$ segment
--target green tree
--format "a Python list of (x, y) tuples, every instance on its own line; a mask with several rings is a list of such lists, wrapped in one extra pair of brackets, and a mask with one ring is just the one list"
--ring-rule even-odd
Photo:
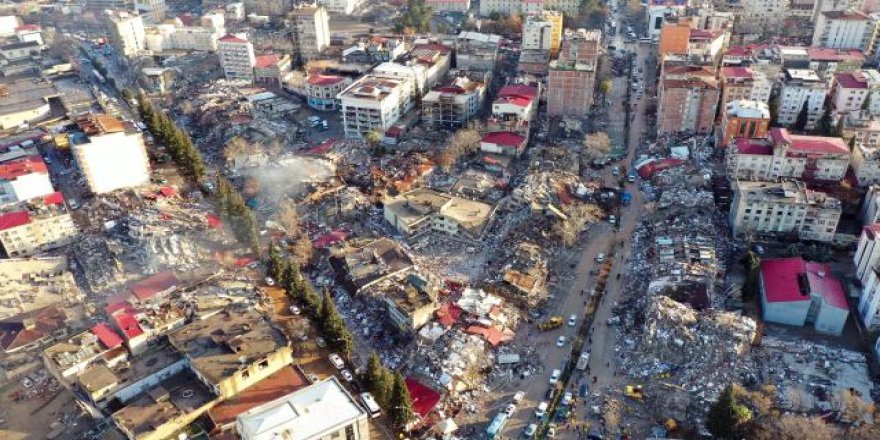
[(365, 139), (368, 144), (371, 148), (376, 148), (380, 143), (382, 139), (381, 133), (377, 130), (373, 130), (365, 134)]
[(604, 79), (600, 84), (600, 90), (603, 95), (607, 95), (612, 91), (613, 87), (613, 81), (610, 79)]
[(133, 98), (133, 94), (130, 89), (125, 88), (121, 91), (121, 95), (124, 100), (125, 100), (127, 104), (130, 103)]
[(779, 110), (779, 103), (777, 97), (772, 97), (769, 101), (768, 105), (768, 109), (770, 114), (770, 126), (776, 126), (778, 118)]
[(285, 267), (280, 250), (274, 242), (269, 244), (268, 248), (266, 264), (267, 267), (266, 274), (273, 279), (280, 283), (282, 279), (282, 275)]
[(414, 418), (414, 414), (411, 397), (405, 383), (403, 376), (399, 372), (394, 374), (394, 378), (389, 405), (389, 414), (393, 425), (398, 429), (402, 431), (406, 429), (407, 424)]
[(739, 430), (742, 425), (750, 420), (752, 416), (751, 411), (745, 406), (737, 402), (731, 385), (729, 384), (722, 392), (718, 399), (710, 407), (707, 417), (707, 427), (714, 437), (720, 439), (735, 439)]
[(832, 119), (831, 108), (830, 103), (826, 103), (824, 106), (823, 113), (820, 118), (817, 122), (815, 127), (812, 132), (814, 135), (825, 136), (832, 136), (835, 130), (835, 126)]
[(761, 259), (755, 252), (749, 251), (743, 259), (743, 263), (745, 272), (745, 279), (742, 288), (742, 294), (743, 300), (748, 300), (755, 297), (759, 293), (760, 277), (760, 267)]
[(383, 366), (377, 354), (373, 351), (368, 360), (365, 375), (365, 380), (368, 388), (380, 406), (384, 408), (388, 407), (393, 382), (393, 378), (391, 372)]
[(395, 32), (400, 33), (410, 30), (414, 32), (421, 33), (430, 31), (430, 21), (433, 14), (433, 9), (425, 4), (424, 0), (408, 0), (405, 11), (394, 25)]
[(809, 115), (809, 98), (804, 103), (801, 110), (800, 110), (792, 127), (795, 130), (800, 131), (804, 131), (808, 123)]

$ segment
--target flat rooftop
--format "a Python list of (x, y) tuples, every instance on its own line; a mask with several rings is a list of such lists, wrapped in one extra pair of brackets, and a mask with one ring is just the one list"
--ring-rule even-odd
[(127, 431), (137, 436), (155, 431), (164, 424), (184, 416), (191, 415), (217, 397), (189, 371), (184, 370), (163, 381), (157, 386), (138, 396), (125, 407), (113, 414), (113, 419)]
[(165, 345), (139, 355), (128, 362), (123, 362), (111, 368), (102, 363), (98, 363), (87, 368), (78, 376), (78, 380), (85, 390), (92, 392), (116, 385), (122, 386), (130, 384), (165, 368), (182, 359), (179, 353), (169, 346)]
[(322, 438), (342, 426), (350, 425), (359, 419), (368, 417), (366, 413), (342, 386), (334, 376), (269, 403), (253, 409), (239, 416), (238, 421), (243, 434), (249, 438), (269, 438), (276, 434), (280, 436), (285, 431), (289, 440), (301, 440)]
[(35, 108), (46, 104), (48, 99), (60, 95), (52, 83), (47, 82), (29, 81), (18, 81), (12, 83), (0, 84), (0, 114), (10, 114)]
[(243, 306), (233, 305), (219, 313), (201, 321), (194, 322), (172, 333), (168, 337), (172, 345), (190, 358), (192, 366), (213, 383), (217, 384), (247, 366), (288, 345), (288, 341), (280, 331), (276, 329), (259, 313)]
[(397, 272), (412, 266), (413, 262), (399, 244), (392, 239), (383, 238), (345, 254), (343, 259), (349, 277), (354, 284), (361, 287), (388, 274)]
[(276, 372), (246, 389), (235, 396), (227, 399), (212, 408), (209, 412), (211, 418), (216, 425), (221, 427), (235, 423), (237, 416), (256, 407), (273, 401), (310, 385), (308, 378), (299, 370), (291, 365)]
[(364, 99), (380, 101), (386, 98), (397, 88), (405, 83), (405, 79), (379, 75), (367, 75), (356, 81), (338, 95), (342, 98)]

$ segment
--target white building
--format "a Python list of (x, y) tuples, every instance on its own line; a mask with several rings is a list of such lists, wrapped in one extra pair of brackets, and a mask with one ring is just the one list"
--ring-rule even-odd
[(306, 92), (307, 102), (310, 108), (322, 111), (329, 111), (339, 109), (339, 103), (337, 97), (342, 91), (352, 83), (351, 78), (340, 76), (315, 74), (308, 77), (306, 81)]
[(827, 84), (815, 71), (807, 69), (787, 69), (785, 74), (779, 98), (777, 123), (781, 125), (791, 125), (795, 123), (806, 101), (808, 108), (808, 121), (805, 129), (812, 129), (824, 111), (824, 103), (827, 91)]
[(471, 4), (470, 0), (426, 0), (425, 5), (431, 7), (434, 12), (453, 12), (466, 13), (470, 10)]
[(144, 185), (149, 183), (150, 166), (141, 132), (130, 122), (123, 122), (111, 116), (103, 115), (88, 115), (76, 121), (84, 135), (71, 138), (72, 150), (78, 166), (85, 177), (90, 191), (96, 194), (101, 194), (120, 189)]
[(256, 62), (253, 46), (244, 34), (234, 35), (228, 34), (218, 40), (218, 54), (225, 77), (229, 80), (234, 80), (253, 81), (253, 68)]
[(393, 197), (388, 197), (383, 202), (384, 209), (383, 214), (386, 221), (407, 237), (415, 237), (425, 234), (435, 232), (461, 238), (467, 240), (475, 240), (480, 238), (495, 212), (495, 208), (488, 204), (442, 193), (428, 188), (419, 188)]
[(873, 53), (877, 35), (877, 22), (876, 18), (857, 10), (846, 10), (842, 11), (826, 11), (818, 14), (815, 25), (812, 42), (813, 46), (837, 49), (858, 49), (869, 55)]
[(325, 7), (328, 13), (342, 15), (351, 15), (362, 5), (362, 0), (322, 0), (318, 3)]
[(14, 258), (32, 256), (70, 243), (77, 235), (78, 231), (72, 219), (64, 206), (64, 200), (60, 193), (54, 193), (41, 199), (31, 199), (16, 206), (0, 214), (0, 244), (8, 257)]
[(141, 16), (130, 12), (109, 10), (105, 12), (109, 22), (109, 35), (111, 45), (123, 56), (128, 57), (136, 55), (145, 49), (145, 30), (143, 20)]
[(843, 72), (835, 75), (829, 99), (835, 112), (838, 117), (863, 110), (866, 99), (870, 98), (867, 109), (869, 114), (875, 114), (880, 108), (880, 72), (873, 69), (867, 69), (850, 72)]
[(853, 149), (852, 160), (852, 165), (857, 182), (859, 186), (866, 186), (880, 183), (880, 146), (857, 143)]
[(369, 430), (369, 415), (338, 381), (335, 376), (331, 377), (267, 403), (260, 405), (238, 415), (236, 423), (236, 431), (242, 440), (273, 440), (277, 439), (296, 440), (323, 440), (328, 439), (367, 440), (371, 438)]
[(880, 324), (878, 318), (880, 311), (880, 274), (880, 268), (877, 263), (880, 259), (880, 245), (878, 245), (878, 235), (880, 235), (880, 224), (873, 223), (867, 225), (863, 228), (853, 260), (856, 267), (856, 276), (861, 284), (861, 292), (859, 297), (858, 312), (867, 328)]
[(147, 17), (152, 23), (159, 23), (165, 19), (166, 11), (166, 5), (165, 0), (135, 0), (135, 7), (139, 13)]
[(17, 29), (21, 24), (20, 20), (17, 16), (13, 15), (4, 15), (0, 17), (0, 37), (9, 37), (15, 35)]
[(303, 61), (308, 61), (316, 59), (320, 57), (322, 51), (330, 45), (329, 22), (329, 17), (324, 6), (299, 6), (292, 10), (289, 15), (289, 21), (291, 28), (295, 47)]
[(792, 235), (802, 240), (829, 242), (833, 239), (842, 210), (840, 201), (824, 193), (808, 189), (804, 183), (798, 181), (768, 182), (734, 181), (734, 198), (730, 209), (729, 220), (735, 237), (746, 237), (752, 234)]
[(521, 50), (544, 50), (548, 51), (555, 46), (558, 49), (561, 39), (561, 28), (559, 35), (554, 35), (554, 26), (552, 22), (537, 14), (529, 14), (526, 18), (523, 24)]
[(810, 324), (819, 332), (837, 335), (841, 334), (849, 315), (849, 306), (841, 282), (834, 277), (827, 265), (819, 263), (805, 261), (799, 257), (765, 260), (761, 262), (760, 288), (761, 292), (762, 317), (765, 321), (797, 326)]
[(860, 216), (863, 225), (868, 225), (874, 223), (880, 223), (880, 185), (871, 185), (868, 189), (861, 207)]
[(370, 74), (359, 79), (342, 91), (338, 96), (342, 111), (344, 129), (347, 137), (360, 138), (372, 131), (377, 131), (383, 134), (414, 106), (414, 101), (412, 95), (413, 86), (409, 78)]
[(741, 138), (735, 139), (728, 148), (727, 157), (728, 176), (732, 179), (765, 180), (774, 181), (784, 178), (790, 178), (827, 181), (839, 181), (844, 178), (850, 163), (850, 152), (847, 144), (841, 138), (800, 135), (793, 135), (783, 128), (771, 128), (767, 139), (757, 139)]
[(479, 15), (486, 17), (495, 12), (507, 15), (515, 13), (521, 13), (538, 12), (544, 10), (556, 10), (571, 16), (576, 16), (578, 12), (580, 4), (579, 0), (480, 0)]
[(46, 196), (55, 192), (46, 165), (40, 155), (34, 155), (0, 163), (0, 205), (17, 202), (38, 197)]

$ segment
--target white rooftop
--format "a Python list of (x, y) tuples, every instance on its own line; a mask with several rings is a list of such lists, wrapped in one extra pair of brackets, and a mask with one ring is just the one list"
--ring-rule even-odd
[(810, 69), (788, 69), (786, 72), (790, 78), (805, 81), (817, 82), (821, 80), (821, 79), (815, 71)]
[(335, 377), (327, 379), (240, 414), (237, 419), (237, 427), (242, 438), (254, 440), (267, 440), (283, 438), (289, 440), (300, 440), (319, 439), (353, 423), (358, 419), (367, 417), (366, 413), (343, 388)]
[(737, 100), (729, 102), (726, 106), (727, 115), (743, 118), (757, 118), (770, 119), (770, 113), (768, 105), (764, 102), (751, 100)]

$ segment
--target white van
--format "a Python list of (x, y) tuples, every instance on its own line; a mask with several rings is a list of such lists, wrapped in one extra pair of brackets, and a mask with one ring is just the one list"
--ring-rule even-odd
[(373, 397), (369, 392), (363, 392), (359, 396), (363, 404), (369, 413), (371, 418), (378, 418), (381, 414), (381, 409)]

